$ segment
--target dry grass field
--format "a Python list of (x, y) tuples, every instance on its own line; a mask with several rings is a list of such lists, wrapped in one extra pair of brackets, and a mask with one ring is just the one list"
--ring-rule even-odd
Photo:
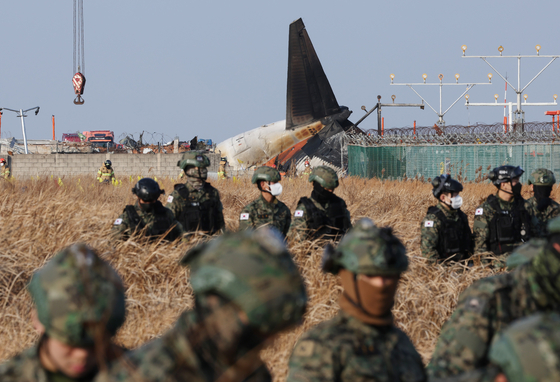
[[(159, 244), (133, 241), (117, 244), (108, 240), (111, 226), (126, 204), (134, 202), (130, 189), (138, 178), (123, 178), (121, 186), (102, 186), (94, 182), (94, 178), (43, 178), (0, 183), (0, 344), (0, 360), (6, 359), (32, 344), (37, 339), (29, 320), (31, 303), (25, 288), (31, 274), (61, 248), (77, 241), (89, 243), (119, 271), (127, 286), (127, 319), (116, 340), (132, 349), (156, 337), (170, 327), (181, 311), (190, 307), (192, 300), (187, 271), (178, 265), (178, 261), (190, 244)], [(391, 226), (407, 247), (411, 265), (401, 282), (394, 311), (397, 325), (409, 335), (424, 359), (428, 361), (441, 327), (453, 310), (460, 292), (477, 279), (491, 275), (494, 271), (477, 264), (470, 269), (459, 265), (449, 267), (428, 265), (420, 255), (420, 222), (429, 206), (435, 202), (429, 184), (416, 181), (387, 181), (346, 178), (335, 193), (345, 199), (354, 221), (362, 217), (370, 217), (380, 226)], [(310, 301), (304, 325), (284, 334), (263, 354), (277, 381), (285, 380), (288, 358), (296, 341), (303, 332), (336, 314), (338, 296), (341, 290), (337, 278), (320, 272), (321, 253), (308, 241), (291, 248), (307, 284)], [(240, 209), (259, 195), (257, 189), (247, 180), (212, 182), (221, 193), (228, 230), (237, 230)], [(464, 210), (472, 221), (476, 206), (496, 188), (487, 184), (467, 184), (463, 193)], [(311, 193), (311, 185), (304, 179), (284, 179), (281, 198), (293, 211), (300, 196)], [(164, 189), (171, 193), (174, 179), (157, 179)], [(552, 195), (559, 195), (556, 187)]]

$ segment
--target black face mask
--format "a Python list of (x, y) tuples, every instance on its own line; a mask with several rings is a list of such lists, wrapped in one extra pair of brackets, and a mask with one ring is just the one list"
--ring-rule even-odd
[(140, 209), (144, 212), (151, 212), (154, 210), (155, 204), (156, 203), (147, 203), (145, 204), (139, 203)]
[(321, 204), (325, 204), (326, 203), (330, 200), (332, 196), (332, 192), (328, 191), (324, 188), (317, 182), (313, 182), (313, 187), (314, 187), (311, 195), (313, 199), (314, 199)]
[(521, 183), (517, 183), (516, 185), (512, 187), (513, 195), (515, 196), (519, 196), (521, 195), (522, 185)]
[(552, 190), (552, 186), (537, 186), (533, 185), (533, 189), (534, 195), (537, 201), (537, 208), (539, 211), (543, 211), (551, 204), (552, 200), (550, 199), (550, 195)]

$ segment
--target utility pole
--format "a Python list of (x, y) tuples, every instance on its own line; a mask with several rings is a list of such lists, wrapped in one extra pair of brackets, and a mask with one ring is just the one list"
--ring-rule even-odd
[[(470, 89), (476, 85), (488, 85), (488, 83), (459, 83), (460, 74), (455, 74), (456, 83), (443, 83), (444, 74), (438, 74), (439, 83), (425, 83), (428, 76), (424, 73), (422, 76), (424, 83), (392, 83), (395, 77), (394, 73), (390, 75), (391, 81), (391, 85), (401, 85), (407, 86), (415, 93), (438, 115), (438, 119), (437, 123), (438, 127), (443, 128), (445, 127), (445, 121), (443, 120), (443, 116), (466, 94), (468, 93)], [(439, 111), (437, 111), (429, 104), (427, 100), (418, 93), (412, 86), (439, 86)], [(466, 86), (466, 90), (444, 111), (442, 111), (442, 90), (443, 86)]]
[(419, 104), (407, 103), (395, 103), (396, 96), (394, 95), (391, 96), (393, 103), (389, 104), (381, 104), (381, 95), (378, 95), (377, 98), (378, 102), (371, 110), (367, 111), (367, 108), (364, 106), (361, 107), (362, 110), (366, 111), (366, 114), (359, 120), (353, 125), (357, 127), (359, 123), (360, 123), (366, 118), (374, 111), (377, 110), (378, 133), (380, 137), (382, 134), (382, 122), (381, 111), (382, 107), (419, 107), (424, 111), (424, 103)]
[(6, 108), (0, 108), (0, 112), (4, 110), (6, 110), (14, 112), (18, 114), (17, 117), (21, 118), (22, 130), (23, 137), (24, 141), (24, 150), (25, 154), (28, 154), (28, 149), (26, 133), (24, 119), (27, 115), (23, 113), (25, 113), (32, 110), (35, 110), (35, 114), (36, 116), (39, 112), (40, 107), (39, 106), (24, 110), (21, 109), (17, 110)]
[[(522, 106), (546, 106), (557, 105), (556, 101), (557, 97), (555, 94), (553, 103), (540, 102), (538, 103), (528, 103), (527, 101), (528, 95), (523, 93), (534, 80), (560, 56), (556, 55), (540, 55), (541, 46), (536, 44), (535, 48), (538, 54), (531, 55), (503, 56), (504, 46), (498, 46), (499, 56), (465, 56), (467, 45), (462, 45), (461, 48), (462, 49), (464, 58), (480, 58), (515, 91), (517, 96), (516, 102), (517, 108), (513, 113), (514, 117), (512, 121), (510, 117), (510, 128), (512, 123), (516, 126), (514, 130), (517, 130), (517, 126), (521, 126), (521, 131), (523, 131), (523, 125), (525, 121), (524, 111), (522, 110)], [(524, 87), (521, 87), (520, 77), (521, 63), (521, 58), (552, 58)], [(486, 58), (517, 58), (518, 75), (517, 88), (493, 66)], [(468, 106), (497, 106), (497, 103), (469, 103), (468, 97), (466, 104)], [(511, 103), (510, 104), (510, 116), (511, 114)], [(491, 74), (489, 74), (489, 79), (491, 79)], [(524, 102), (521, 101), (523, 95)], [(495, 98), (497, 102), (497, 98), (495, 94)]]

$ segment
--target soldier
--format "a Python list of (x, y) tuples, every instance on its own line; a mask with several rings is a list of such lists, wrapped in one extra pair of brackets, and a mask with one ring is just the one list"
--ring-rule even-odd
[(114, 171), (112, 167), (112, 163), (110, 160), (106, 160), (103, 165), (103, 167), (102, 165), (98, 171), (97, 181), (104, 183), (112, 183), (115, 179)]
[(227, 174), (226, 170), (227, 162), (227, 158), (225, 157), (221, 157), (220, 162), (220, 164), (218, 174), (218, 179), (227, 179)]
[(457, 261), (467, 259), (472, 253), (472, 235), (466, 214), (460, 210), (463, 201), (459, 193), (463, 190), (463, 186), (458, 181), (451, 178), (451, 176), (446, 174), (433, 179), (432, 184), (433, 188), (432, 193), (438, 201), (437, 205), (428, 208), (427, 214), (421, 225), (421, 245), (422, 255), (430, 261), (435, 263), (447, 260)]
[(313, 190), (310, 198), (302, 197), (298, 202), (290, 228), (288, 238), (293, 241), (299, 241), (307, 239), (312, 240), (320, 238), (329, 239), (339, 239), (351, 226), (350, 214), (344, 201), (333, 193), (334, 189), (340, 184), (336, 173), (332, 168), (325, 166), (320, 166), (313, 169), (308, 181), (313, 183)]
[(275, 169), (267, 166), (263, 166), (255, 170), (252, 180), (252, 184), (256, 184), (261, 193), (260, 197), (244, 207), (240, 215), (239, 222), (239, 230), (243, 230), (249, 228), (257, 228), (266, 225), (274, 226), (285, 237), (288, 232), (291, 221), (291, 213), (288, 207), (276, 197), (282, 193), (282, 185), (279, 183), (281, 179), (280, 173)]
[(134, 205), (127, 205), (121, 215), (115, 221), (112, 229), (112, 233), (116, 239), (127, 240), (134, 232), (142, 232), (143, 235), (154, 239), (161, 235), (165, 234), (165, 239), (171, 241), (181, 237), (185, 234), (183, 227), (175, 218), (171, 210), (163, 206), (158, 199), (160, 195), (166, 192), (160, 189), (159, 184), (154, 180), (150, 178), (143, 178), (137, 182), (134, 188), (132, 188), (132, 193), (137, 196), (137, 200)]
[(521, 190), (522, 186), (519, 180), (524, 171), (518, 166), (505, 165), (493, 169), (487, 176), (498, 189), (497, 195), (490, 195), (484, 203), (476, 209), (473, 229), (474, 235), (474, 252), (479, 253), (491, 251), (496, 255), (508, 254), (516, 247), (529, 240), (530, 236), (530, 217), (524, 206), (525, 201), (521, 196)]
[(290, 359), (288, 381), (322, 381), (425, 381), (426, 377), (422, 360), (407, 335), (394, 325), (391, 311), (400, 276), (408, 268), (408, 260), (405, 247), (392, 233), (391, 228), (377, 228), (370, 219), (361, 219), (341, 241), (336, 250), (329, 244), (325, 250), (323, 260), (323, 271), (340, 275), (343, 289), (339, 302), (341, 310), (335, 318), (320, 324), (303, 335), (296, 345)]
[(166, 207), (170, 209), (187, 232), (202, 231), (211, 235), (223, 230), (225, 226), (223, 214), (223, 207), (220, 198), (219, 192), (207, 182), (208, 169), (207, 168), (210, 164), (210, 160), (205, 154), (189, 151), (184, 154), (182, 158), (177, 164), (185, 173), (187, 180), (185, 184), (176, 184), (171, 195), (168, 197)]
[(5, 158), (0, 158), (0, 178), (9, 179), (10, 177), (10, 169)]
[(249, 230), (237, 233), (227, 233), (190, 250), (180, 263), (189, 266), (190, 272), (189, 278), (194, 292), (194, 309), (183, 313), (171, 330), (158, 339), (124, 356), (110, 367), (107, 373), (99, 376), (98, 382), (117, 381), (243, 381), (270, 381), (270, 375), (258, 354), (265, 343), (278, 333), (301, 323), (306, 307), (307, 298), (304, 283), (293, 260), (280, 235), (273, 229), (265, 228), (257, 231)]
[(531, 237), (546, 237), (546, 225), (549, 220), (560, 215), (560, 204), (554, 201), (550, 197), (552, 187), (555, 183), (555, 178), (553, 172), (543, 168), (539, 168), (532, 172), (528, 182), (531, 190), (535, 195), (525, 202), (525, 207), (531, 217)]
[(550, 221), (548, 227), (549, 235), (546, 246), (531, 260), (519, 266), (511, 273), (504, 273), (476, 281), (460, 295), (457, 308), (443, 327), (430, 363), (427, 368), (430, 379), (449, 380), (454, 377), (459, 378), (470, 373), (474, 373), (488, 366), (488, 353), (491, 342), (496, 333), (503, 330), (515, 320), (539, 312), (560, 311), (560, 279), (557, 274), (560, 267), (560, 217)]
[(495, 381), (527, 382), (546, 381), (558, 381), (560, 377), (560, 315), (555, 312), (537, 314), (517, 321), (496, 337), (490, 349), (489, 357), (492, 364), (487, 373), (488, 377), (496, 375)]
[(8, 382), (91, 381), (102, 365), (116, 358), (122, 353), (122, 349), (111, 342), (111, 338), (125, 320), (125, 295), (122, 281), (110, 265), (98, 257), (92, 249), (83, 244), (75, 244), (64, 249), (56, 255), (44, 266), (35, 272), (27, 288), (34, 302), (32, 317), (33, 325), (40, 335), (38, 343), (0, 366), (0, 381)]

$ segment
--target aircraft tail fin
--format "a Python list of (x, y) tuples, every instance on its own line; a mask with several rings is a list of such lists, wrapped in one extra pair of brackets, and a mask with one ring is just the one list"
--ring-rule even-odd
[(289, 33), (289, 48), (287, 91), (286, 130), (310, 122), (340, 112), (340, 107), (329, 83), (301, 18), (290, 24)]

